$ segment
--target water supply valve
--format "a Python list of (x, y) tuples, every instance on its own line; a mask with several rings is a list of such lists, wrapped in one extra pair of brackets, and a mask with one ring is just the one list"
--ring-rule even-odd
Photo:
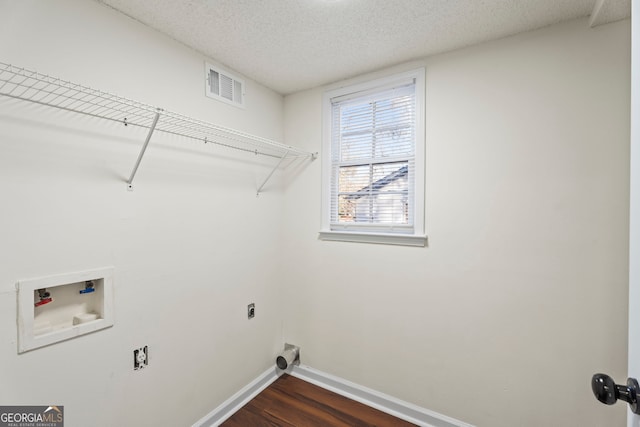
[(86, 281), (85, 284), (85, 289), (79, 291), (80, 294), (85, 294), (94, 292), (95, 290), (94, 286), (93, 281)]
[(53, 301), (50, 294), (46, 289), (47, 288), (37, 289), (38, 295), (40, 300), (34, 304), (36, 308), (37, 307), (47, 304)]

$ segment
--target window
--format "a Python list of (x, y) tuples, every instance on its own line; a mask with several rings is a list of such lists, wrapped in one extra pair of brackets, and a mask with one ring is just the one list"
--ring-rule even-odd
[(424, 68), (414, 71), (362, 84), (341, 88), (325, 93), (323, 112), (323, 227), (320, 233), (320, 239), (425, 246), (424, 228)]

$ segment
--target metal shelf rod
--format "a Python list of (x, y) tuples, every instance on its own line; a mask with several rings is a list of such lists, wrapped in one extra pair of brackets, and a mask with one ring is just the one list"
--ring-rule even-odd
[(160, 116), (159, 110), (155, 115), (153, 122), (150, 128), (142, 148), (140, 152), (135, 165), (132, 171), (129, 179), (127, 182), (129, 191), (132, 189), (132, 183), (138, 168), (144, 155), (159, 118)]
[(274, 173), (278, 168), (287, 156), (288, 152), (286, 152), (281, 158), (274, 168), (273, 169), (268, 175), (264, 181), (259, 187), (257, 190), (256, 196), (259, 196), (263, 188), (269, 180)]

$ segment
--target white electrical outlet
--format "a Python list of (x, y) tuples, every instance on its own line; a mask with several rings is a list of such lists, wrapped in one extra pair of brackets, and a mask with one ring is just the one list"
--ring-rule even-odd
[(144, 369), (148, 364), (148, 346), (144, 346), (144, 347), (134, 350), (134, 370)]

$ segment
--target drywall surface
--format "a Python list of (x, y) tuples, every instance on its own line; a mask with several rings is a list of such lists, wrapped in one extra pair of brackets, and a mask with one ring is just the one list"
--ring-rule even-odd
[[(191, 425), (269, 367), (282, 344), (277, 281), (281, 233), (282, 191), (275, 176), (258, 199), (254, 191), (271, 169), (252, 154), (246, 154), (158, 134), (153, 137), (130, 192), (125, 185), (147, 131), (0, 97), (0, 337), (0, 404), (64, 405), (68, 426), (96, 426)], [(277, 140), (283, 137), (283, 101), (281, 96), (247, 79), (246, 110), (205, 98), (204, 73), (205, 57), (96, 2), (77, 0), (48, 1), (1, 1), (0, 6), (0, 62), (11, 63), (228, 127)], [(109, 329), (18, 355), (17, 348), (15, 283), (19, 280), (96, 268), (114, 266), (115, 325)], [(149, 367), (133, 371), (133, 349), (148, 345)], [(246, 306), (256, 302), (256, 319), (247, 320)]]
[[(590, 29), (586, 20), (579, 20), (441, 55), (358, 78), (354, 82), (424, 65), (426, 69), (426, 229), (430, 241), (426, 249), (317, 240), (320, 223), (321, 166), (317, 162), (287, 183), (283, 258), (287, 258), (285, 339), (300, 346), (306, 364), (432, 410), (482, 427), (597, 426), (624, 426), (626, 405), (603, 406), (591, 395), (590, 375), (603, 371), (622, 381), (626, 378), (628, 246), (630, 30), (629, 20)], [(315, 89), (285, 97), (285, 141), (305, 141), (309, 150), (321, 150), (322, 89)]]

